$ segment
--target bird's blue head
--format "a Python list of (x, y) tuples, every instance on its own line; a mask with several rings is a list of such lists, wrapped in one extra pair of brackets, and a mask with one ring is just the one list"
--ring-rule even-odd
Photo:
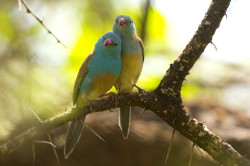
[(120, 56), (121, 48), (121, 41), (120, 36), (112, 32), (107, 32), (101, 37), (99, 39), (95, 45), (95, 49), (94, 47), (95, 52), (106, 53), (109, 55), (116, 56)]
[(113, 26), (113, 32), (120, 35), (122, 37), (130, 37), (136, 33), (136, 30), (133, 19), (130, 17), (126, 15), (119, 15), (118, 17), (117, 15), (115, 22)]

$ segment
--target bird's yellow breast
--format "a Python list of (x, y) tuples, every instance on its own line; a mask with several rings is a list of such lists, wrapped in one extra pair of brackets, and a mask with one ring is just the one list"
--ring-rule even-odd
[(106, 74), (98, 75), (92, 80), (87, 80), (92, 82), (92, 84), (90, 88), (86, 93), (79, 96), (78, 99), (78, 104), (82, 104), (82, 105), (87, 102), (86, 101), (95, 99), (99, 97), (106, 92), (112, 87), (114, 83), (117, 79), (117, 76), (114, 75), (109, 73), (104, 73)]
[(140, 75), (142, 69), (143, 63), (141, 52), (137, 52), (133, 55), (122, 55), (122, 69), (119, 77), (116, 83), (116, 87), (117, 87), (119, 92), (123, 92), (125, 93), (127, 92), (131, 92), (133, 88), (133, 86), (137, 81)]

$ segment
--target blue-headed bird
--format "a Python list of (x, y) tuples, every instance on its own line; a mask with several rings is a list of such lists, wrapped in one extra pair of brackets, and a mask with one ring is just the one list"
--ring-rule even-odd
[[(122, 43), (121, 53), (122, 63), (122, 68), (121, 73), (116, 83), (115, 82), (115, 86), (118, 91), (119, 92), (123, 93), (127, 93), (132, 92), (133, 88), (133, 87), (137, 87), (136, 84), (142, 70), (144, 58), (144, 48), (142, 40), (137, 36), (135, 27), (134, 22), (131, 17), (130, 17), (126, 15), (119, 15), (118, 17), (117, 15), (115, 22), (113, 26), (113, 32), (119, 35), (121, 39)], [(119, 125), (122, 131), (122, 132), (124, 139), (127, 139), (129, 132), (131, 112), (131, 107), (129, 106), (125, 106), (120, 108), (119, 115)]]
[[(93, 52), (89, 54), (85, 61), (83, 63), (80, 69), (75, 82), (73, 93), (73, 105), (75, 105), (75, 109), (79, 107), (83, 106), (90, 100), (96, 99), (105, 93), (114, 85), (118, 78), (122, 67), (122, 63), (120, 55), (121, 51), (121, 42), (120, 37), (116, 34), (112, 32), (108, 32), (103, 35), (96, 43)], [(64, 153), (66, 160), (74, 149), (80, 138), (83, 129), (86, 115), (78, 120), (73, 120), (70, 124), (67, 133), (64, 149)]]

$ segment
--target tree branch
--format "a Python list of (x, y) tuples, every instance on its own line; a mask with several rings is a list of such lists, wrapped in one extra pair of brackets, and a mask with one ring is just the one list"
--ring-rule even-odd
[(25, 8), (27, 13), (31, 14), (42, 26), (47, 32), (53, 36), (53, 38), (55, 38), (58, 44), (59, 42), (63, 47), (67, 48), (67, 46), (60, 41), (58, 37), (55, 37), (57, 36), (53, 33), (52, 32), (43, 22), (43, 20), (38, 17), (30, 8), (26, 1), (24, 0), (18, 0), (19, 6), (20, 9), (22, 3)]
[(146, 33), (147, 25), (148, 18), (149, 8), (151, 7), (150, 4), (150, 0), (146, 0), (144, 6), (143, 12), (144, 12), (143, 14), (141, 26), (140, 39), (141, 37), (142, 41), (144, 41), (146, 37)]
[[(205, 124), (200, 122), (194, 118), (190, 117), (183, 107), (180, 92), (182, 84), (185, 78), (194, 64), (199, 58), (201, 54), (204, 50), (208, 43), (210, 43), (214, 34), (227, 10), (231, 0), (213, 0), (204, 18), (195, 34), (184, 50), (177, 60), (176, 60), (170, 66), (157, 89), (151, 92), (134, 93), (124, 94), (116, 94), (117, 101), (113, 96), (92, 101), (91, 106), (92, 110), (98, 111), (102, 111), (114, 108), (128, 105), (135, 106), (139, 106), (153, 111), (171, 126), (180, 132), (180, 133), (200, 147), (212, 156), (218, 162), (226, 166), (250, 166), (250, 161), (242, 156), (230, 145), (224, 140), (210, 131)], [(69, 121), (90, 113), (90, 105), (86, 105), (73, 112), (71, 111), (60, 114), (34, 126), (18, 136), (0, 145), (0, 156), (8, 155), (15, 150), (26, 141), (32, 140), (44, 132), (61, 125)]]
[(166, 87), (173, 87), (176, 93), (180, 92), (182, 84), (182, 83), (192, 67), (199, 58), (208, 44), (212, 42), (212, 38), (217, 28), (218, 28), (223, 17), (226, 13), (226, 11), (230, 3), (230, 0), (212, 0), (212, 1), (208, 10), (198, 29), (193, 37), (177, 60), (173, 63), (162, 80), (158, 88), (160, 91), (162, 87), (163, 88), (162, 90), (166, 89)]

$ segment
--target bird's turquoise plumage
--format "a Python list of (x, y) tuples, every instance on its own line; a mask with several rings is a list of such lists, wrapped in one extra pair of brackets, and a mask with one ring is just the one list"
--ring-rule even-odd
[[(106, 33), (99, 39), (95, 45), (94, 51), (91, 53), (89, 55), (82, 65), (80, 69), (77, 77), (75, 83), (73, 94), (73, 104), (77, 107), (85, 106), (83, 105), (88, 101), (97, 98), (108, 91), (114, 84), (117, 80), (119, 76), (121, 70), (122, 64), (120, 55), (121, 49), (121, 41), (119, 36), (112, 32)], [(74, 149), (80, 138), (83, 129), (85, 117), (83, 117), (79, 120), (72, 120), (68, 129), (64, 148), (64, 152), (65, 158), (68, 158)]]
[[(118, 91), (123, 93), (127, 93), (131, 92), (139, 77), (142, 69), (144, 58), (144, 48), (142, 40), (137, 36), (135, 27), (134, 22), (129, 16), (123, 15), (121, 15), (117, 17), (113, 26), (113, 32), (119, 35), (122, 41), (121, 57), (122, 59), (122, 70), (120, 75), (115, 85)], [(127, 139), (129, 132), (130, 121), (131, 113), (131, 107), (129, 106), (124, 106), (126, 107), (121, 107), (119, 113), (119, 125), (122, 131), (124, 139)]]

